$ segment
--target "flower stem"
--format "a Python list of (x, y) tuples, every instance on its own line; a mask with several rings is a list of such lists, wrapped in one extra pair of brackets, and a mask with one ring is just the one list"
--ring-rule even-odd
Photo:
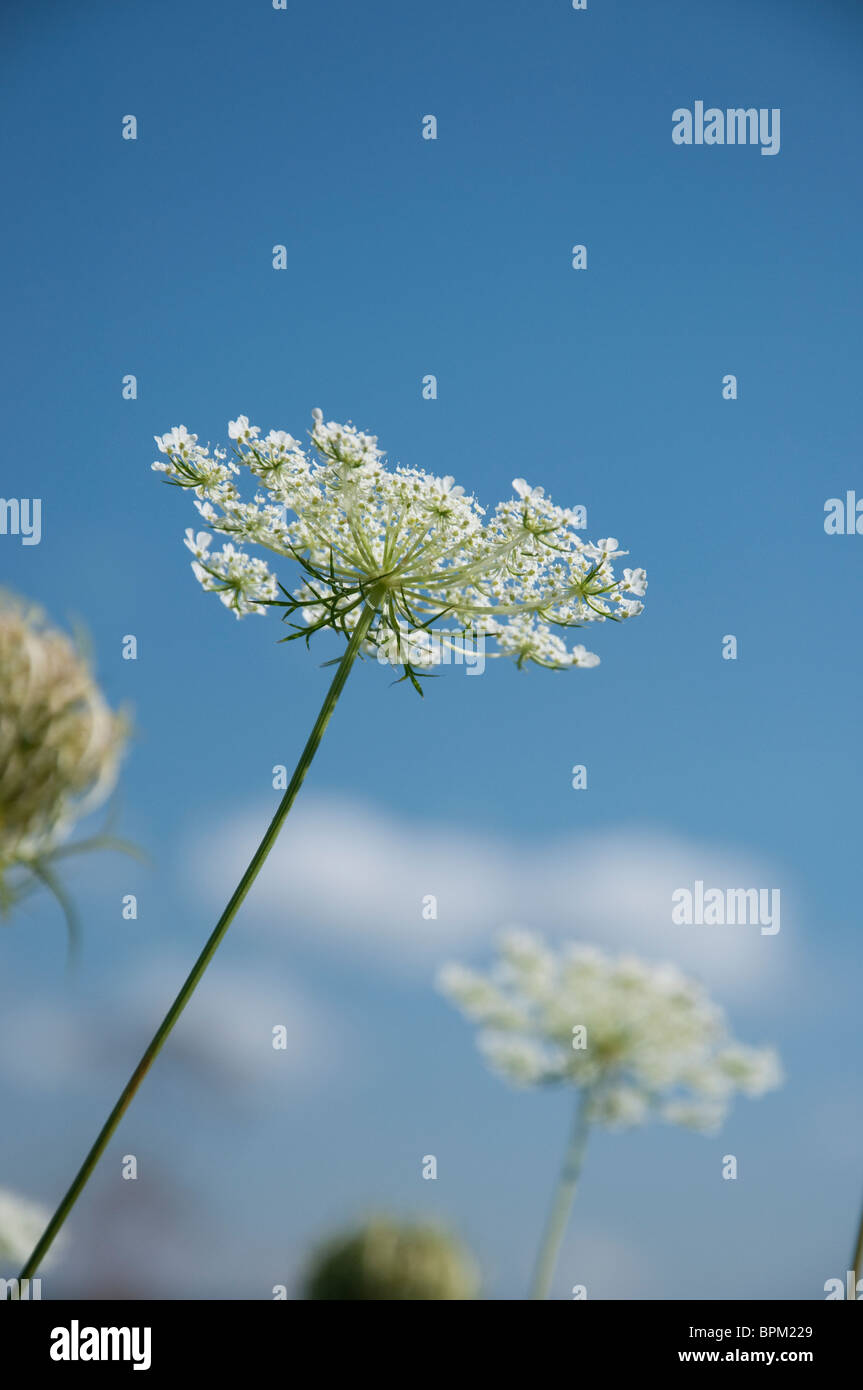
[(860, 1222), (856, 1240), (856, 1244), (850, 1268), (854, 1271), (854, 1275), (855, 1283), (863, 1278), (863, 1212), (861, 1212)]
[(367, 603), (353, 632), (292, 777), (273, 819), (207, 942), (102, 1128), (73, 1181), (21, 1272), (19, 1279), (32, 1278), (85, 1186), (139, 1087), (187, 1004), (249, 891), (276, 840), (306, 775), (375, 613), (374, 605)]
[(589, 1132), (588, 1096), (585, 1092), (578, 1104), (564, 1158), (538, 1255), (529, 1296), (531, 1300), (547, 1300), (561, 1244), (569, 1217), (581, 1170)]

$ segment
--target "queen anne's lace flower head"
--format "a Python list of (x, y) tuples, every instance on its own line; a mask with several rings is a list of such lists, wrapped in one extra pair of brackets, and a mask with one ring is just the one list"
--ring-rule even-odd
[(83, 655), (65, 634), (49, 626), (40, 610), (0, 593), (0, 882), (4, 868), (44, 858), (77, 818), (96, 807), (111, 790), (126, 737), (127, 721), (110, 710)]
[(610, 957), (589, 946), (570, 944), (555, 953), (537, 935), (513, 930), (502, 935), (499, 962), (486, 974), (452, 963), (441, 972), (439, 986), (467, 1017), (480, 1024), (480, 1047), (492, 1067), (516, 1085), (567, 1083), (586, 1091), (590, 1120), (613, 1127), (636, 1125), (654, 1117), (709, 1132), (721, 1125), (735, 1092), (755, 1097), (781, 1084), (781, 1067), (774, 1049), (745, 1047), (731, 1039), (722, 1013), (699, 984), (680, 973), (674, 965), (652, 965), (630, 956)]
[[(163, 457), (152, 465), (172, 483), (191, 490), (208, 531), (186, 531), (195, 575), (239, 617), (281, 605), (287, 618), (302, 617), (291, 635), (307, 637), (326, 626), (351, 634), (368, 604), (376, 611), (363, 646), (404, 669), (434, 664), (444, 645), (471, 634), (496, 641), (499, 654), (553, 669), (597, 665), (599, 658), (579, 644), (568, 648), (560, 633), (592, 623), (623, 620), (641, 612), (647, 577), (643, 569), (626, 570), (616, 579), (612, 562), (623, 553), (614, 537), (588, 544), (578, 536), (575, 513), (555, 506), (542, 490), (516, 478), (513, 499), (500, 503), (490, 517), (453, 479), (403, 467), (387, 468), (376, 439), (347, 424), (326, 423), (317, 409), (311, 434), (314, 456), (284, 430), (265, 435), (243, 415), (228, 424), (233, 450), (204, 447), (181, 425), (155, 441)], [(281, 586), (263, 559), (247, 554), (250, 545), (298, 563), (303, 581), (290, 592)], [(239, 483), (246, 472), (258, 481), (253, 501), (242, 500)], [(213, 547), (213, 531), (226, 538), (220, 548)]]

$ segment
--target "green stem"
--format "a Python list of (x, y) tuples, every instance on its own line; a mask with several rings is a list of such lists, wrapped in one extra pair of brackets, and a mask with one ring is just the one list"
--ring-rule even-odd
[(538, 1255), (529, 1296), (531, 1300), (547, 1300), (561, 1244), (568, 1220), (580, 1175), (589, 1132), (589, 1094), (585, 1093), (578, 1104), (564, 1158)]
[(863, 1278), (863, 1213), (862, 1211), (857, 1236), (855, 1249), (850, 1268), (854, 1271), (855, 1283)]
[(375, 613), (373, 603), (367, 603), (349, 642), (284, 796), (266, 832), (211, 935), (102, 1128), (73, 1181), (21, 1272), (19, 1281), (33, 1276), (80, 1195), (143, 1080), (183, 1011), (249, 891), (275, 842), (306, 775)]

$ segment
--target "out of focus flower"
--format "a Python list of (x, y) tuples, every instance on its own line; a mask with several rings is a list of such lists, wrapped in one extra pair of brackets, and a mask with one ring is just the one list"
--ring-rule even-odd
[(313, 1256), (304, 1280), (303, 1297), (309, 1300), (369, 1300), (390, 1301), (413, 1300), (474, 1300), (477, 1296), (479, 1281), (476, 1267), (471, 1257), (451, 1235), (433, 1226), (398, 1222), (385, 1218), (378, 1218), (349, 1233), (330, 1240)]
[(568, 944), (555, 952), (537, 935), (520, 930), (502, 934), (499, 961), (485, 974), (454, 963), (440, 971), (439, 987), (480, 1029), (479, 1044), (491, 1066), (513, 1084), (531, 1086), (562, 1085), (573, 1089), (578, 1098), (560, 1175), (540, 1246), (530, 1296), (534, 1299), (547, 1299), (592, 1126), (623, 1129), (656, 1117), (705, 1132), (715, 1131), (724, 1119), (736, 1091), (755, 1097), (782, 1084), (781, 1067), (775, 1049), (746, 1047), (731, 1038), (724, 1016), (699, 983), (683, 975), (673, 964), (653, 965), (631, 956), (612, 957), (591, 946)]
[(64, 901), (51, 866), (76, 822), (103, 802), (115, 784), (119, 760), (127, 738), (127, 720), (110, 709), (94, 678), (85, 654), (66, 634), (49, 625), (40, 609), (0, 592), (0, 908), (8, 909), (35, 881), (43, 881)]
[(525, 1085), (569, 1084), (586, 1094), (589, 1121), (611, 1127), (635, 1126), (655, 1117), (705, 1131), (715, 1131), (723, 1120), (735, 1092), (755, 1097), (781, 1084), (781, 1066), (774, 1048), (745, 1046), (732, 1039), (722, 1012), (698, 982), (687, 978), (673, 965), (653, 965), (630, 956), (611, 957), (589, 946), (570, 944), (555, 953), (535, 934), (515, 930), (502, 935), (499, 961), (487, 974), (450, 964), (440, 973), (440, 988), (465, 1014), (480, 1025), (479, 1045), (491, 1066), (513, 1083)]

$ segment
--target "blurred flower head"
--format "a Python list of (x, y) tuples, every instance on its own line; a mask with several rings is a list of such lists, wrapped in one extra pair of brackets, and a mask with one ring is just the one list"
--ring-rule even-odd
[[(368, 601), (376, 612), (364, 647), (394, 665), (433, 665), (441, 642), (453, 642), (467, 633), (496, 641), (497, 654), (555, 669), (596, 666), (599, 658), (580, 645), (566, 646), (561, 630), (638, 615), (647, 580), (643, 569), (626, 570), (616, 579), (611, 561), (623, 553), (613, 537), (589, 545), (578, 536), (578, 515), (554, 505), (542, 489), (515, 478), (512, 498), (499, 504), (490, 517), (453, 479), (399, 466), (388, 469), (375, 439), (347, 424), (326, 423), (316, 409), (311, 439), (315, 454), (311, 459), (299, 442), (284, 431), (271, 431), (264, 439), (244, 415), (228, 424), (233, 451), (205, 448), (181, 425), (155, 441), (163, 457), (152, 465), (172, 483), (191, 490), (206, 526), (231, 539), (217, 550), (210, 532), (186, 531), (195, 575), (239, 617), (279, 604), (288, 618), (301, 615), (293, 636), (306, 636), (326, 626), (350, 634)], [(279, 585), (264, 559), (246, 553), (247, 544), (298, 563), (303, 582), (291, 592)], [(258, 486), (252, 501), (243, 501), (237, 481), (250, 473)], [(431, 629), (438, 635), (438, 646), (421, 640)]]
[(113, 787), (127, 732), (126, 719), (110, 710), (92, 674), (86, 656), (67, 635), (49, 625), (40, 609), (0, 592), (0, 887), (5, 870), (18, 866), (43, 866), (77, 820), (102, 802)]
[(328, 1241), (312, 1257), (304, 1280), (303, 1297), (310, 1300), (371, 1300), (390, 1301), (413, 1300), (474, 1300), (480, 1283), (473, 1259), (452, 1236), (434, 1226), (399, 1222), (385, 1218), (377, 1218), (351, 1232)]
[(775, 1049), (746, 1047), (730, 1037), (724, 1016), (699, 983), (686, 977), (672, 964), (653, 965), (630, 956), (611, 957), (590, 946), (569, 944), (554, 952), (535, 934), (512, 930), (501, 937), (499, 961), (485, 974), (454, 963), (442, 969), (438, 985), (466, 1016), (480, 1025), (480, 1046), (491, 1066), (512, 1083), (524, 1085), (567, 1084), (584, 1089), (591, 1121), (613, 1127), (630, 1126), (655, 1117), (708, 1132), (718, 1129), (736, 1092), (755, 1097), (782, 1084), (781, 1067)]
[(9, 1264), (19, 1265), (26, 1260), (42, 1233), (50, 1217), (50, 1212), (38, 1204), (0, 1186), (0, 1265)]

